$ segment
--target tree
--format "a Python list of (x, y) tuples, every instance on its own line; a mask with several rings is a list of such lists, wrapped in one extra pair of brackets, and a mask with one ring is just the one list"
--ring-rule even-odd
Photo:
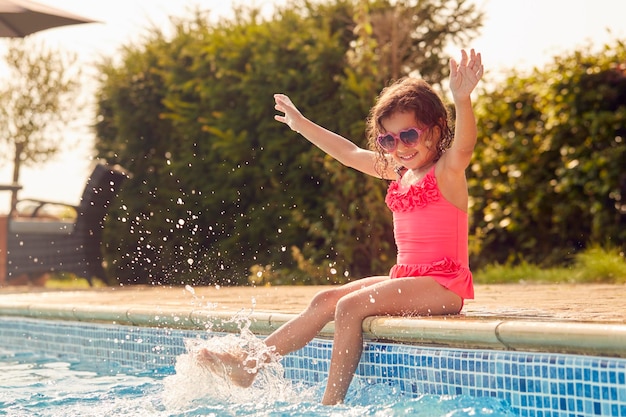
[(570, 263), (574, 253), (592, 244), (614, 246), (626, 251), (626, 170), (626, 45), (616, 40), (615, 45), (606, 45), (601, 52), (575, 51), (568, 55), (556, 58), (553, 63), (526, 75), (514, 73), (502, 84), (478, 98), (477, 108), (480, 141), (469, 181), (472, 200), (473, 225), (476, 237), (473, 254), (474, 265), (526, 261), (552, 266)]
[(465, 0), (458, 0), (453, 2), (434, 0), (427, 1), (399, 0), (395, 1), (383, 0), (369, 1), (365, 0), (364, 3), (370, 3), (372, 35), (377, 43), (377, 51), (378, 81), (384, 85), (390, 80), (396, 80), (404, 76), (420, 76), (431, 84), (438, 85), (447, 77), (449, 57), (445, 51), (446, 47), (452, 42), (466, 46), (475, 37), (482, 26), (483, 14), (475, 5)]
[[(5, 77), (0, 88), (0, 143), (8, 149), (2, 154), (12, 158), (13, 166), (12, 182), (18, 183), (20, 178), (20, 170), (23, 165), (45, 162), (59, 151), (64, 141), (63, 130), (77, 115), (76, 93), (79, 85), (77, 71), (70, 69), (76, 60), (73, 55), (49, 48), (41, 43), (23, 39), (11, 39), (8, 44), (8, 48), (5, 58), (9, 71), (9, 76)], [(17, 193), (13, 192), (10, 210), (14, 209), (17, 199)]]

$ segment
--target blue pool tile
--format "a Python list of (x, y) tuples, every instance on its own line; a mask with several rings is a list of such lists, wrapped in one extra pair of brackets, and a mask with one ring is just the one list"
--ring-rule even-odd
[(607, 383), (609, 378), (608, 376), (608, 372), (604, 371), (602, 372), (600, 372), (600, 382), (605, 383)]

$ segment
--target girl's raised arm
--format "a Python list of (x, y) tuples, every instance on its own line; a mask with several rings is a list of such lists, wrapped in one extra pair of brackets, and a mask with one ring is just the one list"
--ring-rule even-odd
[(446, 168), (455, 171), (463, 171), (469, 166), (477, 138), (477, 128), (470, 95), (483, 75), (483, 68), (481, 54), (476, 52), (472, 49), (469, 56), (463, 49), (461, 61), (457, 63), (454, 59), (450, 59), (450, 86), (456, 110), (455, 134), (452, 146), (446, 153)]
[(345, 138), (318, 125), (303, 116), (288, 97), (283, 94), (274, 94), (275, 109), (284, 115), (275, 115), (275, 119), (280, 122), (286, 124), (293, 130), (303, 136), (313, 144), (343, 164), (373, 176), (378, 176), (375, 169), (375, 156), (374, 152), (361, 148)]

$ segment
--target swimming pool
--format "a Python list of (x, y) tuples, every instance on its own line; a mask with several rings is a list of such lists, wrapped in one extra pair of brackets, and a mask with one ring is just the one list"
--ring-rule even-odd
[[(399, 407), (398, 415), (406, 413), (408, 408), (422, 409), (426, 403), (433, 402), (439, 405), (452, 399), (458, 416), (464, 408), (477, 407), (478, 411), (487, 410), (489, 415), (552, 416), (626, 416), (626, 358), (563, 354), (435, 347), (373, 341), (367, 341), (355, 380), (355, 387), (346, 401), (352, 406), (343, 409), (345, 415), (396, 415), (388, 408), (374, 410), (365, 408), (369, 399), (380, 403), (382, 398), (396, 397), (391, 407)], [(202, 330), (150, 327), (11, 317), (0, 317), (0, 348), (10, 352), (13, 359), (22, 352), (45, 354), (45, 358), (59, 358), (82, 370), (80, 364), (99, 364), (108, 378), (118, 377), (130, 381), (130, 386), (119, 388), (137, 396), (135, 384), (146, 384), (146, 391), (158, 391), (161, 383), (176, 374), (177, 361), (186, 356), (185, 340), (207, 338), (207, 332)], [(327, 372), (332, 342), (321, 338), (313, 341), (304, 348), (284, 358), (284, 379), (297, 382), (301, 388), (293, 395), (311, 405), (307, 410), (293, 410), (295, 405), (277, 400), (281, 407), (263, 415), (325, 415), (328, 409), (315, 405), (315, 394), (307, 393), (305, 388), (320, 389)], [(188, 415), (221, 415), (204, 407), (205, 414), (183, 414)]]

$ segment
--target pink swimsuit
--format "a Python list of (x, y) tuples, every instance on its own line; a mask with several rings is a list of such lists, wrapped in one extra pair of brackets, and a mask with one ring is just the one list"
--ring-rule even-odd
[(390, 184), (385, 201), (393, 213), (394, 229), (397, 248), (397, 263), (390, 271), (390, 278), (430, 276), (446, 288), (454, 292), (464, 299), (474, 299), (472, 274), (469, 269), (468, 250), (468, 218), (467, 213), (457, 208), (442, 196), (436, 181), (433, 167), (422, 180), (406, 189), (402, 189), (398, 179)]

